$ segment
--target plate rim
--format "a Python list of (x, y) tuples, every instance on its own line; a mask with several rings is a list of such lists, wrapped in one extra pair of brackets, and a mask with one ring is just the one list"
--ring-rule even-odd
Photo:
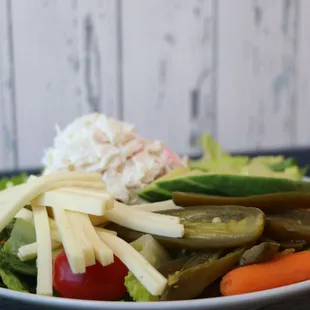
[(240, 305), (240, 303), (255, 303), (261, 301), (265, 302), (275, 300), (284, 300), (294, 295), (301, 294), (307, 291), (310, 291), (310, 280), (285, 286), (257, 292), (230, 296), (224, 296), (212, 298), (207, 298), (192, 300), (166, 301), (156, 302), (142, 302), (98, 301), (85, 300), (56, 297), (43, 296), (22, 292), (15, 291), (4, 288), (0, 288), (0, 297), (17, 301), (22, 301), (33, 304), (42, 306), (45, 305), (56, 307), (79, 309), (87, 309), (87, 307), (91, 307), (91, 309), (109, 309), (113, 310), (120, 309), (130, 310), (135, 309), (154, 309), (163, 308), (169, 310), (176, 309), (206, 309), (206, 307), (219, 307)]

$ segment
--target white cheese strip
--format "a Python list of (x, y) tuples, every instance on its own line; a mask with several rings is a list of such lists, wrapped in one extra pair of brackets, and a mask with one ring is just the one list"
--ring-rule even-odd
[(111, 196), (104, 192), (100, 193), (92, 191), (88, 191), (85, 189), (80, 190), (73, 188), (63, 188), (59, 189), (46, 192), (40, 195), (33, 200), (33, 204), (44, 206), (51, 206), (55, 208), (62, 207), (68, 210), (80, 212), (88, 214), (99, 215), (97, 216), (104, 215), (106, 211), (113, 208), (114, 200)]
[[(182, 209), (182, 207), (176, 206), (171, 199), (168, 201), (158, 202), (152, 203), (148, 203), (136, 205), (132, 205), (128, 206), (129, 208), (133, 210), (137, 210), (149, 212), (163, 211), (166, 210), (173, 210)], [(107, 224), (109, 221), (106, 217), (102, 216), (97, 216), (91, 215), (89, 216), (93, 225), (95, 226)]]
[[(105, 181), (104, 183), (102, 179), (101, 180), (93, 181), (77, 181), (79, 187), (85, 187), (87, 191), (88, 190), (94, 190), (95, 192), (105, 190), (106, 186)], [(32, 175), (28, 178), (27, 183), (32, 182), (38, 179), (39, 177)], [(74, 188), (73, 186), (72, 188)]]
[(1, 191), (0, 198), (0, 232), (4, 229), (14, 217), (18, 211), (43, 192), (62, 187), (71, 187), (69, 186), (85, 187), (86, 182), (90, 188), (93, 181), (100, 182), (101, 178), (101, 175), (96, 173), (68, 172), (60, 172), (58, 173), (52, 174), (40, 177), (28, 183), (18, 185), (3, 191)]
[(98, 232), (99, 237), (109, 246), (114, 253), (127, 267), (134, 275), (153, 296), (158, 296), (162, 294), (167, 284), (167, 279), (160, 274), (145, 258), (130, 245), (128, 243), (121, 239), (105, 232)]
[(95, 216), (90, 214), (89, 217), (93, 225), (96, 226), (107, 224), (109, 221), (106, 217), (102, 216)]
[(173, 210), (182, 209), (182, 207), (176, 206), (172, 200), (168, 200), (166, 201), (151, 203), (147, 203), (136, 205), (128, 206), (131, 208), (135, 210), (138, 210), (152, 212), (169, 210)]
[(76, 274), (85, 273), (86, 267), (84, 253), (78, 242), (75, 237), (65, 210), (65, 209), (57, 207), (59, 208), (53, 208), (54, 215), (57, 228), (61, 237), (62, 243), (66, 253), (69, 263), (72, 272)]
[[(19, 260), (25, 261), (35, 259), (37, 256), (37, 242), (33, 242), (35, 243), (28, 244), (23, 246), (19, 248), (18, 253), (18, 257), (21, 259)], [(51, 244), (53, 250), (57, 249), (62, 248), (62, 244), (59, 242), (53, 240), (52, 239)]]
[(33, 215), (32, 211), (25, 208), (22, 208), (17, 214), (16, 212), (15, 218), (20, 218), (24, 220), (31, 220), (33, 219)]
[(178, 224), (181, 222), (180, 221), (179, 217), (172, 216), (153, 213), (141, 210), (138, 210), (124, 204), (123, 204), (116, 201), (114, 203), (114, 207), (119, 209), (120, 211), (125, 212), (130, 211), (130, 214), (135, 214), (139, 213), (139, 214), (143, 213), (150, 219), (158, 220), (160, 221), (167, 222), (167, 225), (171, 224)]
[(117, 236), (117, 232), (115, 231), (110, 230), (103, 228), (95, 227), (95, 231), (98, 233), (99, 232), (103, 232), (111, 234), (115, 236)]
[(62, 241), (59, 231), (54, 219), (49, 218), (49, 223), (51, 235), (51, 239), (55, 241), (57, 241), (61, 243)]
[(177, 238), (181, 238), (184, 234), (184, 226), (180, 224), (172, 223), (167, 223), (167, 221), (163, 221), (150, 217), (151, 213), (145, 212), (139, 212), (132, 210), (129, 208), (115, 208), (106, 212), (105, 217), (112, 222), (116, 223), (124, 227), (125, 227), (142, 232), (163, 236)]
[(84, 232), (86, 236), (91, 242), (92, 243), (96, 259), (96, 260), (100, 262), (102, 266), (105, 266), (110, 264), (114, 262), (113, 252), (111, 250), (98, 236), (95, 229), (92, 224), (87, 214), (80, 213), (76, 212), (76, 222), (78, 222), (83, 228)]
[(79, 216), (78, 218), (77, 213), (71, 211), (67, 211), (66, 213), (70, 222), (72, 229), (76, 239), (79, 243), (79, 245), (83, 251), (84, 252), (85, 262), (86, 267), (94, 265), (96, 262), (95, 255), (92, 243), (87, 237), (82, 226), (79, 221)]
[(35, 227), (37, 243), (37, 284), (36, 293), (39, 295), (53, 296), (53, 284), (52, 257), (52, 249), (51, 242), (49, 225), (47, 212), (45, 207), (43, 207), (32, 205), (33, 215)]

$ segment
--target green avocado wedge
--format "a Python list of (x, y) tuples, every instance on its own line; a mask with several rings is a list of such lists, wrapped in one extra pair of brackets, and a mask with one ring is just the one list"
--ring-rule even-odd
[(197, 184), (197, 186), (194, 193), (222, 196), (235, 197), (245, 197), (255, 195), (259, 195), (283, 192), (310, 192), (310, 183), (306, 182), (286, 179), (237, 175), (213, 174), (204, 173), (206, 174), (191, 175), (170, 180), (159, 181), (156, 185), (160, 188), (171, 193), (178, 191), (178, 192), (191, 193), (192, 188), (192, 184)]
[[(202, 173), (199, 171), (193, 170), (195, 171), (190, 171), (186, 168), (182, 167), (177, 167), (169, 173), (161, 177), (154, 182), (144, 188), (139, 194), (140, 197), (150, 202), (157, 202), (162, 201), (169, 200), (173, 197), (171, 192), (164, 189), (158, 187), (157, 184), (159, 182), (166, 181), (170, 181), (174, 179), (178, 179), (182, 176), (197, 175)], [(189, 187), (190, 190), (194, 190), (193, 187)]]

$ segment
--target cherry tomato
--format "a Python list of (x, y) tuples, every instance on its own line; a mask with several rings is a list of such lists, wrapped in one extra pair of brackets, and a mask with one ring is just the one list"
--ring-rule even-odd
[(61, 297), (78, 299), (97, 300), (114, 301), (120, 299), (125, 294), (126, 290), (124, 283), (124, 279), (128, 272), (127, 267), (120, 261), (118, 257), (114, 256), (114, 263), (104, 267), (98, 262), (94, 265), (86, 268), (86, 273), (82, 274), (73, 274), (72, 272), (65, 252), (61, 252), (56, 258), (54, 262), (53, 283), (55, 289)]

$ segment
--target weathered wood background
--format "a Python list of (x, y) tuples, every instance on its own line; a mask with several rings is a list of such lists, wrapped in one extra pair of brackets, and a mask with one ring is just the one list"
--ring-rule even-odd
[(40, 166), (43, 149), (51, 145), (55, 133), (54, 124), (58, 123), (63, 126), (79, 115), (93, 111), (101, 111), (109, 115), (136, 123), (139, 131), (148, 137), (164, 139), (176, 152), (189, 153), (195, 151), (195, 141), (201, 132), (210, 131), (229, 150), (247, 150), (310, 145), (310, 0), (102, 0), (0, 0), (0, 170), (21, 169)]

